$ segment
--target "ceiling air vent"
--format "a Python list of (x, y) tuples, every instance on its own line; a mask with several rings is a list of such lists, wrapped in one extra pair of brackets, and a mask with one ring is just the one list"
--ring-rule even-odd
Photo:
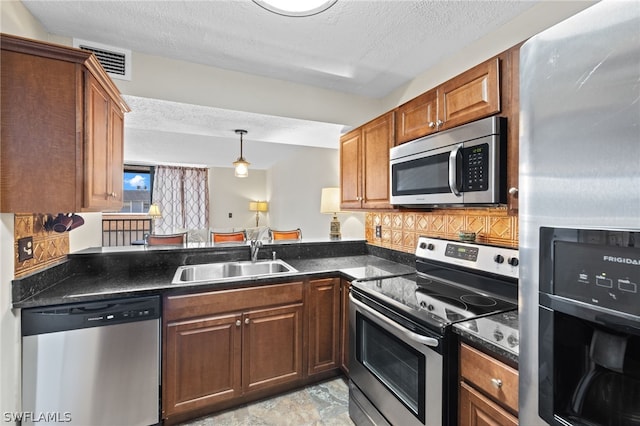
[(73, 46), (85, 50), (93, 52), (104, 69), (113, 78), (127, 80), (131, 80), (131, 51), (126, 49), (105, 45), (99, 43), (78, 39), (73, 39)]

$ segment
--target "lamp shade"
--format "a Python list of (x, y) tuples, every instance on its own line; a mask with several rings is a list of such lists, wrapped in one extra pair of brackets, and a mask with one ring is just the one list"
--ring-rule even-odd
[(264, 201), (251, 201), (249, 204), (249, 210), (251, 211), (260, 212), (264, 212), (268, 211), (268, 202)]
[(332, 187), (330, 188), (322, 188), (321, 201), (321, 213), (336, 214), (334, 213), (340, 212), (340, 188), (336, 187)]
[(156, 204), (151, 204), (148, 212), (148, 216), (150, 216), (154, 218), (161, 217), (161, 212), (158, 205)]

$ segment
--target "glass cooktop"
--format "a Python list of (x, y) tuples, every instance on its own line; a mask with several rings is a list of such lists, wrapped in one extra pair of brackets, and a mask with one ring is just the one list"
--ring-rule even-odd
[(357, 280), (352, 283), (354, 294), (362, 294), (425, 326), (442, 330), (453, 323), (515, 309), (518, 305), (509, 301), (501, 299), (490, 293), (486, 293), (465, 286), (437, 280), (421, 274), (417, 274), (361, 281)]

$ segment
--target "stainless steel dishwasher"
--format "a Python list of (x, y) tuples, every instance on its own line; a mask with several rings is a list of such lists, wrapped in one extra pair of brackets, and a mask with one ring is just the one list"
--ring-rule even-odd
[(160, 296), (152, 296), (26, 309), (22, 310), (22, 397), (23, 425), (37, 424), (94, 425), (153, 425), (159, 423), (160, 351)]

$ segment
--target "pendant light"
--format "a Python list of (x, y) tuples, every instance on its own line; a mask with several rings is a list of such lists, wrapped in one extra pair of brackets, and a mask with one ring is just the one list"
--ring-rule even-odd
[(235, 176), (241, 178), (248, 177), (248, 168), (250, 163), (245, 160), (243, 156), (243, 135), (247, 134), (247, 130), (237, 129), (235, 131), (236, 134), (240, 134), (240, 157), (233, 163), (235, 170)]

